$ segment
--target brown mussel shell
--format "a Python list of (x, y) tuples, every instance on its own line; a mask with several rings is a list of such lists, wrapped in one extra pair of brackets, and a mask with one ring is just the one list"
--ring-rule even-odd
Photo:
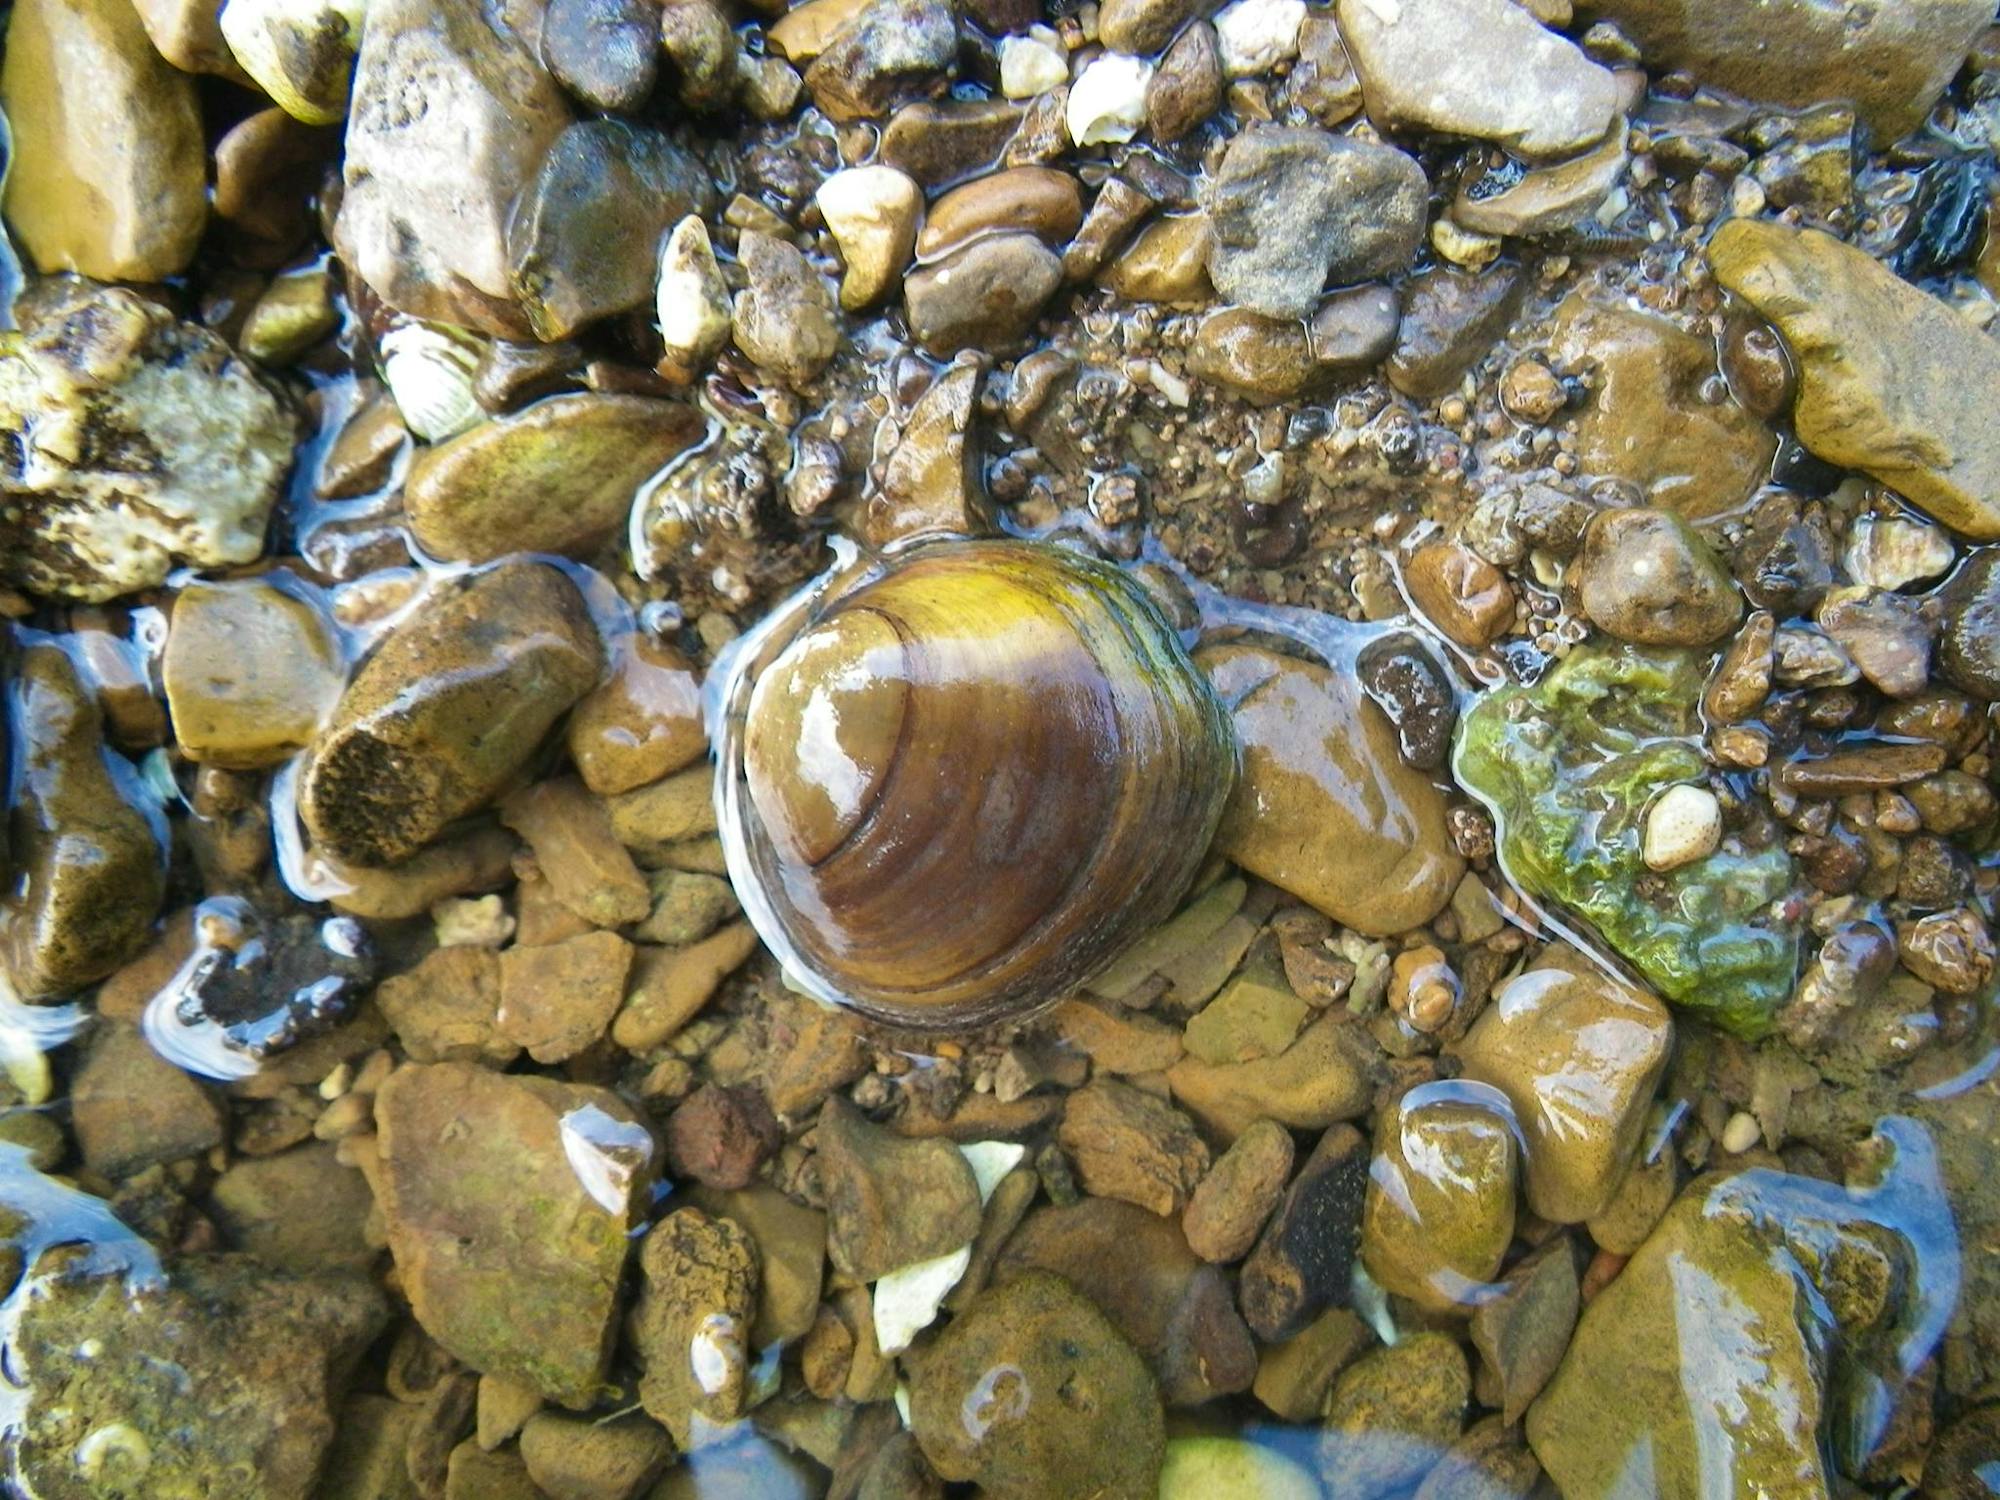
[(726, 689), (717, 794), (732, 877), (760, 934), (803, 988), (893, 1025), (953, 1029), (1018, 1018), (1063, 997), (1173, 910), (1201, 866), (1237, 775), (1237, 752), (1227, 712), (1147, 593), (1117, 568), (1056, 546), (1017, 540), (954, 540), (915, 547), (801, 609), (778, 641), (747, 643), (761, 659), (739, 662)]

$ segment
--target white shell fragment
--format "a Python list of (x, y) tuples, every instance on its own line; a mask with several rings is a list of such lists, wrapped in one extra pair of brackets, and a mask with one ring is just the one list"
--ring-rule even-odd
[(1709, 855), (1719, 846), (1722, 829), (1721, 809), (1715, 795), (1703, 787), (1679, 785), (1670, 788), (1654, 802), (1647, 815), (1641, 848), (1645, 864), (1657, 871), (1667, 871)]
[[(942, 1302), (970, 1266), (971, 1244), (952, 1252), (895, 1270), (880, 1278), (874, 1288), (873, 1311), (878, 1344), (884, 1355), (894, 1355), (908, 1348), (918, 1332), (935, 1320)], [(982, 1204), (989, 1200), (1000, 1182), (1026, 1154), (1025, 1145), (1003, 1142), (976, 1142), (960, 1148), (974, 1174)]]
[(282, 110), (305, 124), (320, 126), (338, 123), (346, 116), (353, 69), (366, 9), (366, 0), (229, 0), (220, 13), (220, 30), (236, 61)]
[(1298, 34), (1308, 11), (1303, 0), (1236, 0), (1215, 16), (1219, 55), (1225, 78), (1234, 79), (1265, 73), (1298, 54)]
[(383, 377), (408, 429), (419, 438), (432, 444), (466, 431), (486, 418), (473, 393), (473, 376), (479, 355), (468, 338), (441, 326), (411, 321), (392, 330), (380, 340)]
[(1004, 96), (1015, 100), (1031, 98), (1060, 86), (1068, 81), (1067, 55), (1056, 33), (1048, 27), (1034, 26), (1024, 35), (1009, 35), (999, 43), (1001, 89)]
[(1066, 122), (1071, 139), (1079, 146), (1130, 141), (1145, 122), (1145, 95), (1154, 67), (1146, 60), (1107, 52), (1086, 66), (1072, 87), (1066, 104)]

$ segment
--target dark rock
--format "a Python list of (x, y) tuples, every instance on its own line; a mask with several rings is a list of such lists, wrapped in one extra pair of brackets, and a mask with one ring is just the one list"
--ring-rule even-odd
[(221, 1102), (201, 1083), (155, 1053), (135, 1026), (115, 1025), (102, 1029), (72, 1084), (72, 1125), (85, 1163), (92, 1172), (114, 1180), (129, 1177), (149, 1167), (200, 1155), (223, 1141), (226, 1117)]
[(1238, 1296), (1247, 1321), (1260, 1338), (1272, 1342), (1295, 1334), (1328, 1306), (1345, 1305), (1360, 1240), (1360, 1224), (1369, 1167), (1367, 1144), (1359, 1131), (1345, 1124), (1332, 1126), (1315, 1146), (1241, 1271)]
[(1401, 319), (1401, 303), (1394, 289), (1383, 285), (1364, 285), (1336, 292), (1327, 297), (1312, 317), (1308, 330), (1313, 357), (1321, 368), (1338, 373), (1355, 373), (1373, 366), (1393, 349)]
[(782, 1144), (783, 1135), (761, 1091), (751, 1085), (723, 1088), (711, 1083), (704, 1085), (673, 1111), (666, 1128), (666, 1147), (669, 1166), (674, 1173), (722, 1190), (748, 1187), (762, 1161)]
[(1198, 0), (1107, 0), (1101, 10), (1098, 26), (1099, 37), (1110, 50), (1136, 56), (1149, 56), (1165, 49), (1184, 25), (1204, 9)]
[(1407, 270), (1422, 239), (1428, 183), (1415, 159), (1395, 148), (1337, 137), (1316, 128), (1251, 126), (1232, 140), (1206, 192), (1206, 206), (1213, 230), (1207, 266), (1219, 292), (1238, 304), (1274, 318), (1298, 318), (1310, 313), (1327, 281), (1350, 283)]
[(859, 1281), (872, 1281), (893, 1270), (957, 1250), (970, 1243), (978, 1232), (981, 1206), (975, 1179), (962, 1153), (945, 1140), (905, 1140), (868, 1121), (843, 1098), (834, 1095), (821, 1110), (816, 1135), (821, 1178), (829, 1219), (829, 1257), (838, 1269)]
[(657, 79), (659, 64), (659, 20), (656, 8), (644, 0), (549, 0), (542, 27), (542, 56), (552, 73), (575, 97), (600, 110), (624, 113), (645, 104)]
[(2000, 701), (2000, 546), (1975, 550), (1938, 595), (1944, 612), (1937, 654), (1938, 674), (1955, 688), (1989, 702)]
[[(679, 99), (688, 110), (710, 114), (730, 106), (744, 86), (744, 56), (740, 40), (733, 29), (733, 16), (713, 0), (668, 0), (660, 12), (660, 43), (674, 71)], [(795, 99), (798, 84), (790, 86)]]
[(965, 101), (918, 102), (897, 110), (883, 129), (879, 153), (881, 162), (905, 172), (927, 190), (942, 188), (994, 166), (1022, 126), (1025, 111), (1020, 104), (997, 99)]
[(885, 118), (899, 104), (941, 91), (956, 64), (958, 46), (954, 13), (944, 0), (873, 0), (817, 57), (805, 72), (805, 86), (820, 109), (836, 122)]
[(1310, 341), (1297, 318), (1270, 318), (1242, 307), (1220, 309), (1202, 320), (1188, 351), (1188, 370), (1198, 377), (1221, 385), (1254, 401), (1269, 403), (1295, 398), (1303, 393), (1316, 374)]
[(1440, 267), (1417, 274), (1406, 286), (1397, 343), (1385, 369), (1393, 387), (1414, 399), (1427, 400), (1443, 395), (1490, 349), (1511, 320), (1527, 287), (1519, 265), (1503, 260), (1476, 274)]
[(1163, 56), (1146, 88), (1145, 110), (1149, 132), (1155, 140), (1167, 145), (1183, 139), (1216, 112), (1224, 98), (1224, 84), (1217, 34), (1208, 21), (1197, 21), (1181, 32)]
[(1510, 1424), (1518, 1422), (1557, 1368), (1569, 1346), (1581, 1303), (1574, 1251), (1568, 1239), (1560, 1236), (1513, 1267), (1501, 1282), (1499, 1292), (1475, 1308), (1470, 1321), (1471, 1341), (1499, 1386), (1503, 1419)]
[(905, 279), (907, 314), (912, 333), (927, 352), (943, 359), (967, 347), (989, 349), (1013, 344), (1024, 337), (1062, 282), (1062, 261), (1033, 234), (1015, 232), (988, 236), (960, 248), (942, 260), (912, 271)]
[(1381, 708), (1395, 729), (1403, 761), (1417, 769), (1434, 770), (1442, 766), (1449, 750), (1457, 713), (1456, 698), (1438, 662), (1413, 638), (1404, 635), (1366, 648), (1356, 664), (1357, 678), (1367, 696)]

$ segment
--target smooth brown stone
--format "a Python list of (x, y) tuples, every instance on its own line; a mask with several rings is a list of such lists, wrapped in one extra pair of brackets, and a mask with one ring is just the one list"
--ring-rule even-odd
[(1799, 797), (1828, 799), (1902, 786), (1942, 770), (1950, 755), (1944, 745), (1933, 743), (1880, 743), (1863, 745), (1818, 756), (1802, 756), (1779, 767), (1774, 779), (1779, 789)]
[(1074, 176), (1038, 165), (1011, 168), (958, 186), (943, 194), (931, 205), (915, 245), (919, 256), (936, 256), (982, 233), (1006, 230), (1029, 231), (1053, 247), (1059, 247), (1075, 234), (1082, 221), (1081, 191)]
[(708, 743), (701, 710), (700, 671), (677, 651), (636, 632), (615, 642), (610, 673), (571, 713), (567, 733), (567, 746), (586, 787), (601, 795), (611, 795), (643, 786), (690, 765), (707, 751)]

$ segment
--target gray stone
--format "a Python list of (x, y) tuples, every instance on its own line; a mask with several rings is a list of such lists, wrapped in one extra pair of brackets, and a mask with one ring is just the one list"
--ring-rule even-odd
[(986, 348), (1015, 343), (1026, 335), (1062, 280), (1062, 260), (1033, 234), (1015, 232), (988, 236), (960, 248), (942, 260), (913, 271), (904, 283), (910, 329), (927, 352), (943, 359), (967, 347)]
[(875, 0), (838, 34), (805, 72), (805, 86), (822, 111), (837, 122), (885, 118), (896, 105), (941, 91), (957, 61), (957, 37), (954, 11), (942, 0)]
[(636, 109), (648, 99), (657, 78), (659, 63), (659, 20), (657, 8), (646, 0), (549, 0), (542, 27), (542, 57), (557, 79), (576, 97), (598, 109), (621, 112)]

